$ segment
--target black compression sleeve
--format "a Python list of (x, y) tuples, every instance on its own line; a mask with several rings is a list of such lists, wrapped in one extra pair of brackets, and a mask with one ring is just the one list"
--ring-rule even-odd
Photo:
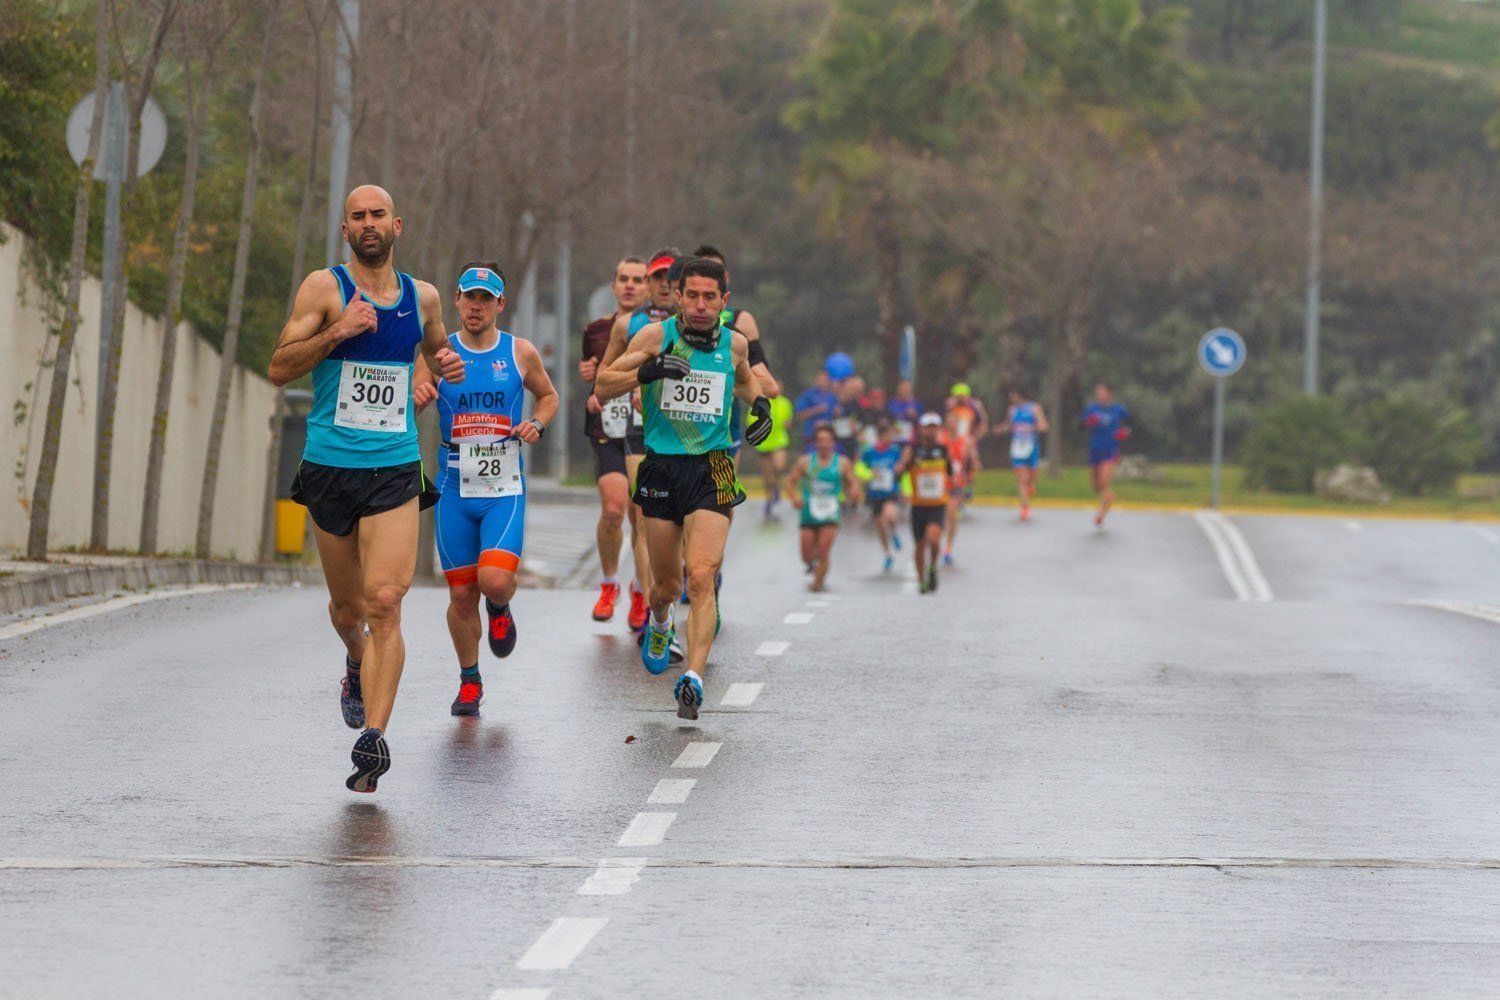
[(747, 360), (750, 365), (754, 366), (758, 364), (767, 364), (767, 360), (761, 340), (757, 339), (748, 342)]

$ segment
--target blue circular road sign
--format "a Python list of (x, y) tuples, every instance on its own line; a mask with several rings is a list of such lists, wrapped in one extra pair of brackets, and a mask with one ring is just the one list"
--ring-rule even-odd
[(1198, 358), (1201, 366), (1209, 374), (1215, 377), (1222, 378), (1235, 374), (1243, 365), (1246, 355), (1246, 346), (1240, 335), (1231, 329), (1221, 327), (1210, 331), (1201, 338), (1198, 350)]

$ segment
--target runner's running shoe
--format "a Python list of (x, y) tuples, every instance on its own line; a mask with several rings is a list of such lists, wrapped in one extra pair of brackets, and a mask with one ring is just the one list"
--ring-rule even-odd
[(891, 555), (885, 555), (883, 562), (882, 572), (887, 574), (891, 572), (894, 566), (894, 557)]
[(674, 690), (674, 696), (678, 706), (677, 713), (679, 718), (695, 720), (699, 717), (699, 708), (703, 702), (703, 689), (701, 679), (694, 671), (686, 671), (679, 677)]
[(483, 689), (482, 682), (461, 681), (459, 692), (451, 707), (451, 715), (456, 716), (477, 716), (483, 700)]
[(349, 728), (356, 729), (362, 728), (364, 724), (364, 710), (361, 687), (358, 679), (346, 672), (342, 681), (340, 703), (344, 722)]
[(354, 792), (371, 793), (376, 791), (378, 779), (389, 771), (391, 763), (389, 749), (380, 730), (371, 728), (364, 731), (357, 740), (351, 753), (351, 758), (355, 771), (346, 780), (346, 787)]
[(612, 619), (619, 594), (619, 585), (612, 583), (603, 583), (601, 587), (600, 595), (593, 609), (592, 618), (597, 622), (606, 622)]
[(893, 531), (891, 537), (892, 545), (895, 551), (900, 552), (902, 549), (901, 539), (899, 533)]
[(675, 632), (670, 617), (665, 629), (659, 629), (655, 621), (651, 620), (644, 631), (641, 652), (642, 663), (649, 673), (656, 675), (663, 673), (671, 664), (671, 648), (675, 641)]
[(947, 567), (952, 567), (954, 564), (953, 554), (951, 550), (948, 550), (943, 553), (943, 565)]
[(509, 656), (516, 646), (516, 628), (514, 619), (508, 603), (502, 607), (496, 605), (486, 597), (486, 608), (489, 619), (488, 626), (488, 639), (489, 647), (495, 656), (501, 658)]
[(938, 574), (936, 566), (930, 566), (928, 571), (927, 590), (928, 594), (934, 592), (938, 589)]
[(628, 615), (628, 624), (631, 631), (640, 632), (645, 629), (649, 613), (649, 608), (645, 596), (632, 581), (630, 585), (630, 609)]

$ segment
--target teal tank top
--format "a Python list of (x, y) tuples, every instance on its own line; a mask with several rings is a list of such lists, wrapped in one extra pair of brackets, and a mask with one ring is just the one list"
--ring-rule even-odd
[(839, 499), (842, 486), (842, 455), (835, 453), (827, 464), (821, 465), (817, 454), (813, 452), (808, 455), (808, 474), (802, 482), (803, 505), (802, 514), (804, 520), (825, 523), (837, 521), (841, 513)]
[(685, 379), (661, 379), (642, 386), (646, 445), (649, 452), (668, 455), (694, 455), (731, 449), (733, 441), (731, 428), (734, 382), (733, 331), (720, 325), (715, 348), (701, 352), (680, 337), (677, 316), (663, 321), (663, 349), (689, 361), (692, 371)]
[[(312, 372), (314, 400), (308, 417), (304, 460), (323, 465), (358, 469), (394, 466), (419, 461), (420, 453), (411, 390), (414, 357), (424, 335), (416, 285), (410, 275), (398, 273), (400, 295), (396, 303), (388, 307), (375, 304), (377, 327), (341, 342)], [(359, 291), (343, 264), (329, 268), (338, 280), (345, 307)]]

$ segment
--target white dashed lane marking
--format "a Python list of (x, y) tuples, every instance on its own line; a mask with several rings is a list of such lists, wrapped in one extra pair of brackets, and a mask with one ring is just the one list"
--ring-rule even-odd
[(671, 766), (675, 768), (704, 768), (712, 761), (723, 744), (719, 742), (692, 742), (686, 746)]
[(522, 988), (516, 989), (500, 988), (490, 995), (490, 1000), (547, 1000), (551, 993), (551, 989), (541, 988)]
[(676, 812), (641, 812), (636, 814), (618, 841), (619, 847), (639, 847), (660, 845), (667, 831), (677, 816)]
[(593, 875), (583, 883), (577, 891), (581, 895), (621, 895), (627, 893), (639, 879), (639, 874), (648, 859), (642, 858), (607, 858), (600, 861), (599, 867)]
[(593, 918), (565, 917), (556, 919), (518, 962), (517, 967), (524, 970), (560, 970), (568, 967), (607, 923), (609, 918)]
[(792, 625), (801, 625), (809, 623), (814, 619), (814, 614), (805, 612), (794, 612), (787, 614), (784, 618), (784, 623)]
[(756, 699), (764, 686), (760, 683), (748, 682), (732, 683), (721, 698), (720, 707), (749, 707)]
[(779, 656), (785, 653), (790, 644), (784, 641), (763, 641), (756, 651), (756, 655), (766, 657), (770, 657)]
[(648, 804), (681, 804), (686, 801), (694, 787), (697, 779), (689, 778), (687, 779), (663, 779), (659, 781), (648, 798)]

